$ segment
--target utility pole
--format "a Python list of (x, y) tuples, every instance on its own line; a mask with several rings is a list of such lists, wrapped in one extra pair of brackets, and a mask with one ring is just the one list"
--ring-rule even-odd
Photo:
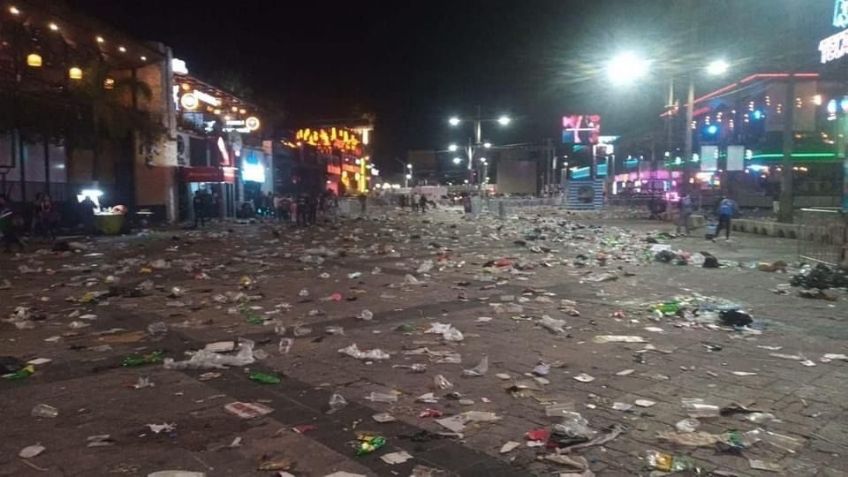
[(692, 125), (694, 118), (694, 81), (691, 73), (689, 73), (686, 113), (686, 122), (683, 129), (685, 134), (683, 174), (683, 182), (681, 190), (688, 193), (691, 188), (690, 182), (692, 161), (693, 157), (693, 134)]
[(794, 176), (792, 156), (794, 149), (794, 128), (795, 92), (795, 79), (794, 74), (790, 74), (786, 86), (786, 92), (783, 107), (783, 151), (781, 185), (781, 192), (779, 202), (778, 221), (782, 223), (792, 223), (794, 218)]

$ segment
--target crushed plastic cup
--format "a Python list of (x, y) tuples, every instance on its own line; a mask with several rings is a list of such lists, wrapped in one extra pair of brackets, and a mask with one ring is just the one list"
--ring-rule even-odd
[(681, 400), (682, 404), (688, 415), (692, 418), (705, 418), (718, 417), (720, 414), (720, 407), (716, 405), (705, 403), (703, 399), (699, 398), (683, 398)]
[(334, 414), (348, 405), (348, 403), (344, 397), (338, 393), (334, 393), (330, 398), (328, 403), (329, 409), (325, 414)]
[(369, 321), (373, 319), (374, 315), (374, 313), (367, 309), (363, 309), (357, 316), (358, 319), (365, 321)]
[(453, 384), (449, 381), (444, 376), (440, 374), (435, 376), (433, 381), (436, 389), (446, 390), (453, 388)]
[(483, 376), (488, 372), (489, 364), (488, 356), (484, 356), (481, 360), (474, 368), (463, 370), (463, 376), (470, 377), (479, 377)]
[(693, 418), (689, 418), (678, 421), (675, 426), (678, 432), (685, 433), (690, 433), (695, 432), (700, 425), (700, 421)]
[(397, 394), (391, 393), (387, 393), (371, 392), (365, 399), (372, 402), (387, 403), (394, 403), (398, 401), (398, 397)]
[(291, 338), (281, 338), (281, 339), (278, 345), (278, 350), (280, 354), (288, 354), (290, 351), (295, 341)]

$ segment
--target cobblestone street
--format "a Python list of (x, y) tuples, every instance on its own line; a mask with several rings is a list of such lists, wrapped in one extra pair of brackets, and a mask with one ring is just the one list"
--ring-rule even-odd
[[(828, 291), (830, 299), (805, 299), (786, 285), (797, 270), (796, 242), (742, 234), (728, 242), (663, 236), (674, 227), (663, 223), (568, 214), (558, 209), (535, 207), (502, 221), (488, 216), (467, 220), (458, 209), (439, 209), (426, 215), (376, 209), (369, 218), (298, 230), (269, 223), (217, 223), (198, 231), (175, 230), (70, 242), (71, 252), (52, 252), (33, 243), (26, 254), (0, 257), (0, 325), (0, 364), (17, 370), (19, 379), (0, 379), (0, 407), (3, 411), (0, 476), (145, 476), (161, 470), (193, 471), (210, 476), (438, 476), (661, 475), (666, 466), (648, 458), (650, 450), (670, 454), (681, 474), (733, 475), (848, 476), (848, 422), (845, 395), (848, 372), (848, 305), (844, 291)], [(687, 253), (708, 252), (723, 263), (720, 269), (658, 262), (653, 257), (662, 243)], [(753, 317), (753, 325), (735, 328), (715, 320), (723, 304), (733, 303)], [(357, 457), (357, 432), (386, 437), (386, 446)], [(248, 419), (227, 410), (233, 402), (261, 404), (269, 413)], [(557, 452), (557, 423), (572, 422), (570, 437), (581, 443)], [(788, 273), (760, 271), (757, 263), (789, 263)], [(57, 409), (56, 417), (32, 416), (38, 403)], [(696, 422), (683, 402), (702, 398)], [(349, 404), (329, 413), (332, 395), (341, 395)], [(280, 378), (280, 383), (258, 383), (256, 373)], [(35, 359), (32, 375), (22, 376), (21, 365)], [(231, 364), (218, 369), (207, 365), (221, 356)], [(131, 362), (146, 356), (152, 363)]]

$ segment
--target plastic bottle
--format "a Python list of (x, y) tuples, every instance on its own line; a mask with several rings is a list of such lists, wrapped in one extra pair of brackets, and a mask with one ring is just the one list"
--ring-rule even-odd
[(355, 455), (360, 456), (370, 454), (386, 445), (386, 439), (381, 436), (364, 435), (359, 438), (360, 441)]
[(35, 369), (33, 365), (28, 365), (12, 373), (6, 374), (2, 376), (4, 379), (11, 380), (19, 380), (27, 378), (35, 373)]
[(59, 413), (58, 409), (52, 406), (43, 403), (39, 403), (34, 406), (31, 412), (32, 417), (51, 418), (56, 418)]
[(248, 375), (250, 380), (264, 384), (278, 384), (282, 381), (278, 376), (271, 374), (264, 373), (258, 372), (252, 372)]
[(651, 468), (664, 472), (676, 472), (688, 470), (692, 470), (697, 468), (691, 460), (682, 456), (676, 456), (656, 451), (648, 451), (647, 456), (647, 462)]
[(163, 351), (155, 351), (150, 353), (142, 355), (130, 355), (124, 358), (122, 362), (122, 367), (136, 367), (151, 364), (161, 363), (163, 360)]

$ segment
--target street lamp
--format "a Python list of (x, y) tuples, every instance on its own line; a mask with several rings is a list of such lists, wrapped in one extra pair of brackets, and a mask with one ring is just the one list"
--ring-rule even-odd
[(448, 150), (451, 152), (455, 152), (458, 150), (458, 146), (455, 144), (451, 144), (450, 146), (449, 144)]
[(610, 60), (606, 66), (607, 75), (612, 83), (619, 86), (629, 86), (646, 76), (649, 70), (649, 61), (632, 52), (625, 52), (617, 55)]
[(407, 164), (407, 168), (411, 170), (413, 167), (413, 165), (411, 164)]
[(451, 117), (449, 120), (449, 124), (452, 126), (458, 126), (461, 122), (460, 118), (456, 117)]
[(718, 59), (709, 63), (706, 68), (707, 73), (713, 76), (717, 76), (724, 75), (730, 69), (730, 64), (726, 60), (722, 59)]
[(506, 126), (510, 124), (511, 123), (511, 119), (509, 116), (503, 115), (497, 119), (497, 122), (502, 126)]
[(483, 145), (484, 148), (488, 149), (492, 147), (492, 144), (489, 142), (485, 142)]
[(459, 157), (455, 157), (453, 158), (453, 162), (456, 166), (457, 165), (461, 164), (462, 160), (463, 159)]

